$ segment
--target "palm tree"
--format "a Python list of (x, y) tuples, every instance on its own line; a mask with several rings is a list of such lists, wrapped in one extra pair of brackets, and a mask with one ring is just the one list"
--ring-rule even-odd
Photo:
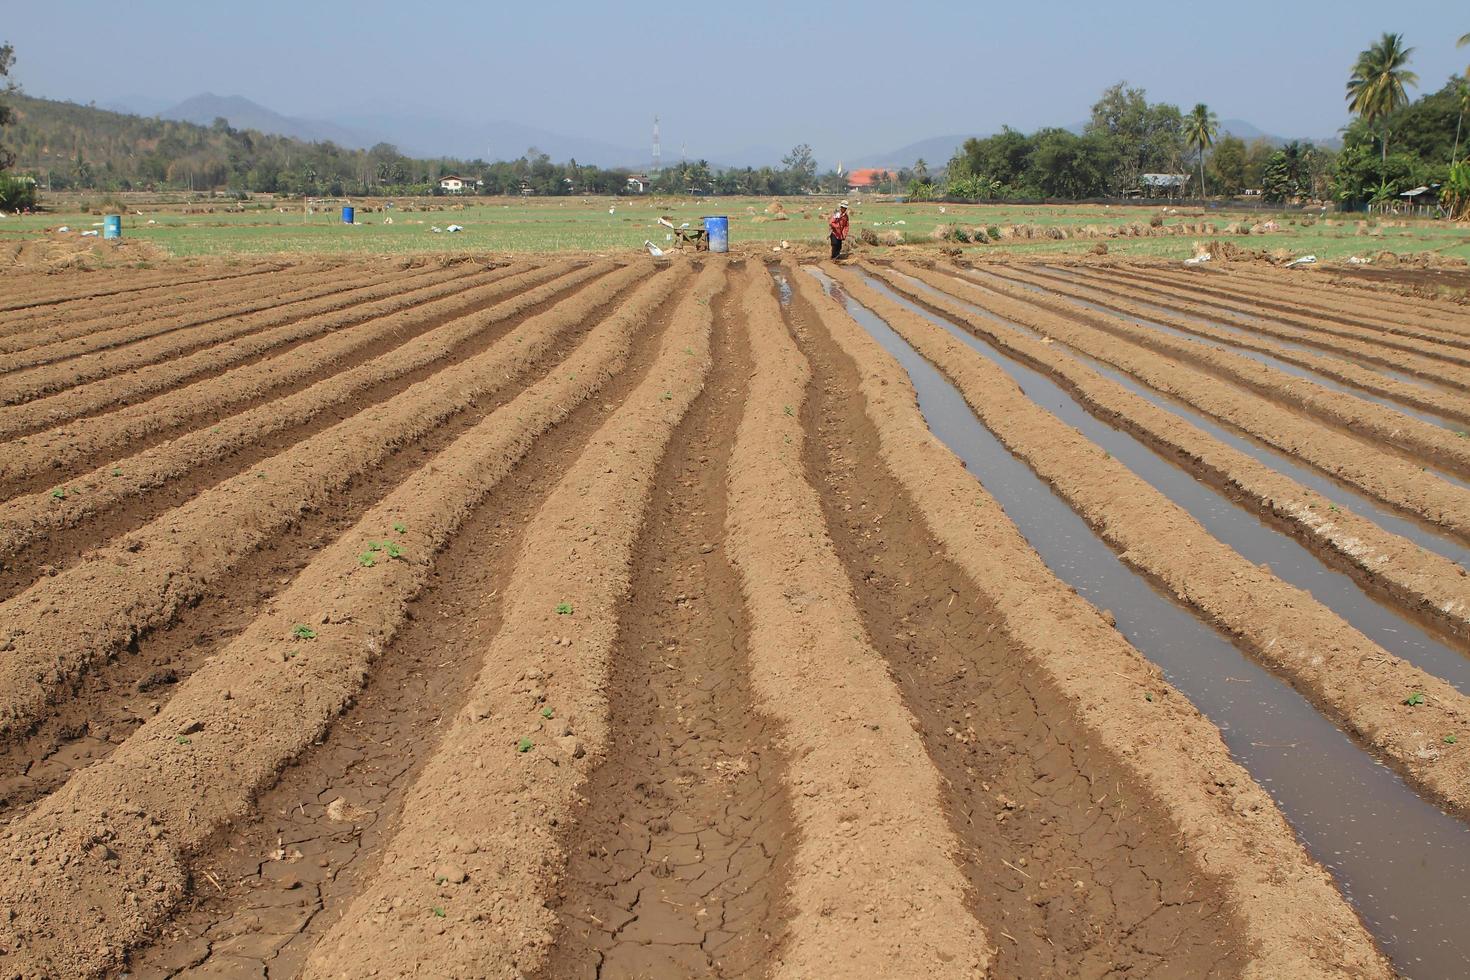
[(1401, 34), (1385, 33), (1382, 38), (1360, 54), (1346, 87), (1349, 109), (1363, 119), (1370, 127), (1381, 120), (1385, 124), (1382, 140), (1383, 177), (1386, 181), (1386, 163), (1389, 132), (1386, 121), (1392, 113), (1408, 104), (1406, 86), (1418, 86), (1417, 74), (1406, 69), (1414, 48), (1404, 48)]
[(1218, 132), (1218, 120), (1216, 114), (1209, 109), (1207, 105), (1199, 102), (1184, 120), (1183, 133), (1188, 145), (1197, 149), (1198, 155), (1201, 197), (1206, 196), (1203, 154), (1207, 148), (1211, 147)]

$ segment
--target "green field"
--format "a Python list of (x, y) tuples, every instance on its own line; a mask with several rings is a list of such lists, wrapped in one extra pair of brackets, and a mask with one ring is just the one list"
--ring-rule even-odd
[[(151, 243), (176, 256), (279, 253), (338, 254), (383, 254), (479, 252), (624, 251), (639, 248), (646, 239), (667, 246), (669, 231), (655, 222), (660, 215), (696, 227), (706, 213), (730, 216), (732, 243), (819, 243), (826, 237), (825, 215), (835, 201), (823, 198), (784, 198), (787, 220), (773, 220), (766, 212), (769, 199), (727, 198), (701, 199), (579, 198), (482, 198), (403, 202), (392, 211), (359, 212), (357, 225), (344, 225), (336, 214), (304, 215), (301, 202), (251, 206), (231, 213), (228, 202), (206, 203), (215, 213), (185, 213), (182, 207), (127, 203), (123, 220), (125, 238)], [(941, 224), (986, 228), (1020, 224), (1079, 227), (1143, 223), (1162, 213), (1164, 223), (1211, 221), (1221, 228), (1233, 221), (1260, 222), (1275, 218), (1282, 231), (1234, 239), (1243, 247), (1338, 259), (1385, 250), (1401, 253), (1429, 251), (1470, 260), (1470, 226), (1419, 220), (1402, 227), (1373, 224), (1374, 234), (1360, 233), (1356, 215), (1311, 222), (1304, 213), (1184, 209), (1172, 214), (1155, 206), (1038, 206), (907, 203), (874, 200), (857, 202), (853, 230), (898, 231), (911, 243), (931, 243), (931, 233)], [(0, 218), (0, 242), (75, 236), (101, 226), (101, 216), (76, 210), (72, 207), (46, 214)], [(1160, 238), (1115, 238), (1106, 242), (1112, 254), (1184, 259), (1193, 253), (1198, 235)], [(1023, 254), (1085, 253), (1097, 242), (1077, 240), (1007, 240), (965, 249)], [(383, 202), (361, 202), (360, 208), (377, 208)], [(451, 223), (464, 227), (460, 233), (446, 232)], [(443, 210), (404, 210), (425, 205)]]

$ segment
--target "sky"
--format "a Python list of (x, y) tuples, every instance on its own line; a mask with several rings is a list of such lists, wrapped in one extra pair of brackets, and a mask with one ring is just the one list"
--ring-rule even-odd
[(1241, 119), (1285, 137), (1329, 138), (1347, 121), (1342, 90), (1356, 54), (1385, 31), (1404, 33), (1425, 93), (1470, 64), (1470, 48), (1456, 50), (1455, 39), (1470, 30), (1468, 0), (1319, 0), (1128, 4), (1078, 0), (1020, 3), (873, 0), (658, 4), (554, 2), (404, 4), (361, 0), (257, 0), (248, 4), (163, 0), (53, 0), (44, 4), (4, 0), (0, 35), (17, 49), (14, 78), (32, 95), (102, 104), (124, 96), (174, 102), (202, 92), (243, 96), (288, 115), (328, 118), (375, 113), (457, 114), (468, 121), (507, 120), (629, 147), (646, 147), (653, 114), (660, 115), (665, 160), (687, 145), (690, 158), (716, 159), (748, 147), (769, 147), (778, 154), (798, 142), (812, 144), (823, 167), (930, 137), (1078, 123), (1104, 87), (1123, 79), (1185, 109), (1204, 101), (1223, 119)]

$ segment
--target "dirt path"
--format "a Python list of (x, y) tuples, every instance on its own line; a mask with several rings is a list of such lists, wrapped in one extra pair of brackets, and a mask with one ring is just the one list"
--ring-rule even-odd
[(876, 429), (882, 460), (981, 600), (990, 600), (1026, 675), (1053, 685), (1075, 714), (1096, 754), (1129, 774), (1175, 826), (1194, 860), (1220, 884), (1244, 925), (1247, 976), (1389, 976), (1389, 968), (1324, 871), (1304, 853), (1273, 803), (1229, 755), (1217, 732), (1092, 606), (1057, 580), (978, 481), (929, 431), (915, 403), (915, 392), (902, 369), (855, 323), (793, 271), (793, 277), (826, 328), (857, 364), (865, 416)]
[(258, 817), (220, 833), (191, 864), (194, 889), (187, 905), (154, 940), (129, 958), (125, 973), (136, 980), (167, 976), (187, 966), (193, 974), (297, 976), (311, 950), (375, 873), (382, 850), (401, 819), (404, 796), (459, 710), (482, 663), (478, 654), (501, 627), (502, 600), (527, 524), (596, 432), (646, 376), (670, 318), (667, 306), (637, 337), (627, 368), (542, 438), (474, 511), (436, 563), (426, 592), (408, 605), (405, 620), (428, 628), (404, 630), (375, 664), (360, 695), (322, 741), (308, 749), (257, 802)]
[(593, 774), (569, 841), (566, 880), (554, 904), (560, 920), (545, 978), (676, 976), (753, 976), (765, 971), (781, 935), (785, 872), (782, 860), (792, 823), (779, 776), (784, 764), (774, 723), (755, 707), (748, 675), (748, 632), (738, 579), (723, 550), (729, 447), (743, 411), (751, 360), (738, 298), (725, 293), (714, 303), (713, 368), (705, 390), (676, 431), (653, 486), (651, 509), (634, 556), (630, 593), (621, 608), (608, 695), (611, 744), (619, 747)]

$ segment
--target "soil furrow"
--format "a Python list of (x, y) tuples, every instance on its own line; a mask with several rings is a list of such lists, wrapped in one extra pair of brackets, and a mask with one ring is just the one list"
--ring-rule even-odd
[(1470, 473), (1470, 441), (1443, 427), (1386, 406), (1290, 374), (1240, 354), (1177, 338), (1109, 313), (1085, 309), (1052, 294), (1040, 294), (992, 275), (987, 283), (1011, 298), (1026, 301), (1064, 318), (1079, 321), (1133, 345), (1162, 354), (1179, 363), (1189, 365), (1267, 399), (1301, 411), (1326, 424), (1368, 440), (1378, 446), (1397, 450), (1407, 462), (1437, 464), (1462, 477)]
[(1455, 379), (1470, 380), (1470, 374), (1446, 362), (1383, 346), (1373, 342), (1326, 336), (1280, 323), (1263, 316), (1242, 314), (1163, 291), (1147, 283), (1127, 281), (1115, 276), (1096, 276), (1091, 270), (1076, 266), (1057, 265), (1040, 269), (1049, 278), (1150, 305), (1156, 310), (1183, 314), (1185, 319), (1196, 318), (1231, 334), (1235, 342), (1263, 343), (1304, 356), (1311, 356), (1320, 351), (1371, 372), (1439, 393), (1456, 393), (1465, 385)]
[(795, 278), (825, 328), (857, 366), (864, 418), (875, 430), (882, 464), (913, 502), (928, 529), (964, 574), (978, 601), (990, 603), (1010, 641), (1015, 665), (1034, 685), (1053, 684), (1086, 734), (1095, 765), (1117, 765), (1177, 827), (1180, 845), (1227, 892), (1232, 913), (1244, 921), (1247, 977), (1388, 976), (1392, 973), (1325, 872), (1305, 854), (1271, 800), (1231, 758), (1216, 727), (1198, 713), (1089, 603), (1055, 577), (978, 479), (929, 429), (917, 406), (914, 387), (894, 359), (818, 290)]
[(1382, 450), (1376, 443), (1337, 431), (1263, 398), (1259, 394), (1140, 347), (1118, 343), (1116, 336), (995, 290), (986, 290), (951, 276), (937, 275), (907, 264), (900, 269), (943, 292), (996, 313), (1121, 370), (1157, 390), (1224, 422), (1317, 468), (1332, 477), (1359, 488), (1375, 498), (1470, 540), (1470, 492), (1426, 471), (1422, 466)]
[(1424, 324), (1449, 333), (1470, 333), (1470, 326), (1465, 323), (1466, 303), (1403, 290), (1390, 281), (1386, 286), (1359, 277), (1365, 275), (1371, 277), (1380, 274), (1370, 270), (1348, 266), (1314, 271), (1275, 269), (1266, 274), (1245, 267), (1220, 271), (1230, 279), (1256, 288), (1287, 289), (1317, 304), (1353, 310), (1373, 310), (1377, 315), (1393, 319), (1407, 317), (1421, 320)]
[[(319, 287), (339, 270), (328, 270), (317, 264), (302, 264), (220, 284), (208, 283), (169, 291), (164, 296), (135, 299), (109, 306), (90, 304), (82, 311), (75, 312), (50, 309), (33, 314), (29, 322), (11, 321), (0, 330), (0, 354), (10, 357), (29, 350), (91, 338), (102, 340), (154, 324), (162, 330), (181, 325), (193, 325), (232, 314), (218, 311), (222, 301), (254, 297), (267, 299), (315, 285)], [(363, 278), (366, 270), (358, 270), (352, 278)]]
[[(84, 355), (112, 351), (121, 352), (138, 343), (189, 331), (202, 347), (211, 342), (212, 325), (268, 309), (286, 310), (291, 305), (381, 284), (384, 277), (378, 270), (340, 277), (315, 275), (290, 277), (285, 281), (274, 275), (267, 284), (251, 283), (233, 288), (224, 295), (209, 295), (200, 299), (198, 306), (179, 316), (169, 317), (166, 312), (157, 312), (140, 324), (97, 326), (78, 329), (76, 337), (42, 340), (0, 355), (0, 375), (40, 366), (59, 364)], [(401, 287), (412, 288), (416, 280), (430, 275), (400, 275), (393, 278)], [(247, 300), (239, 303), (236, 293)]]
[(53, 306), (64, 303), (79, 303), (100, 297), (152, 289), (166, 290), (197, 283), (214, 282), (256, 275), (263, 271), (272, 271), (287, 267), (283, 262), (259, 263), (244, 270), (214, 270), (195, 275), (181, 276), (175, 271), (162, 272), (142, 283), (134, 283), (102, 287), (89, 291), (78, 289), (76, 283), (69, 279), (53, 291), (43, 295), (0, 303), (0, 313), (40, 306)]
[[(462, 283), (465, 291), (373, 320), (297, 346), (285, 365), (273, 357), (104, 414), (76, 420), (11, 441), (0, 464), (0, 489), (12, 496), (52, 488), (77, 480), (89, 469), (105, 462), (123, 462), (199, 427), (282, 400), (282, 389), (320, 386), (393, 351), (400, 351), (425, 335), (524, 289), (543, 290), (547, 274), (541, 269), (519, 275), (476, 277)], [(587, 278), (581, 273), (573, 273), (551, 282), (572, 286)], [(113, 454), (126, 448), (131, 453), (122, 459)]]
[(805, 479), (803, 413), (812, 371), (785, 326), (768, 272), (758, 267), (746, 271), (743, 300), (755, 366), (730, 458), (726, 547), (738, 572), (747, 607), (752, 685), (758, 704), (781, 724), (789, 765), (783, 773), (798, 834), (788, 857), (790, 918), (773, 976), (971, 977), (987, 970), (1001, 936), (988, 936), (975, 918), (964, 876), (954, 860), (961, 844), (943, 815), (941, 775), (926, 755), (915, 719), (864, 629), (854, 594), (827, 532), (817, 491)]
[(992, 937), (1004, 932), (1016, 941), (997, 943), (993, 975), (1021, 977), (1175, 973), (1191, 976), (1238, 976), (1245, 961), (1244, 925), (1234, 916), (1225, 889), (1176, 846), (1174, 822), (1125, 768), (1089, 746), (1090, 736), (1056, 687), (1023, 666), (999, 611), (976, 592), (925, 525), (924, 517), (883, 465), (877, 434), (867, 419), (857, 371), (803, 301), (797, 305), (801, 321), (815, 325), (797, 332), (817, 368), (807, 427), (812, 436), (805, 459), (837, 548), (854, 582), (866, 627), (920, 724), (927, 751), (942, 775), (946, 814), (962, 844), (961, 855), (981, 922)]
[[(243, 555), (166, 625), (139, 635), (119, 655), (87, 672), (30, 733), (0, 746), (0, 816), (8, 817), (62, 783), (73, 770), (102, 758), (168, 700), (173, 688), (247, 626), (257, 609), (309, 561), (314, 552), (330, 544), (365, 511), (406, 480), (421, 463), (508, 402), (525, 386), (520, 384), (476, 400), (468, 409), (434, 427), (430, 432), (403, 446), (332, 494), (328, 503), (295, 516), (290, 528)], [(601, 312), (593, 310), (569, 331), (562, 344), (533, 359), (525, 373), (532, 378), (550, 371), (562, 359), (562, 349), (579, 341)]]
[(456, 360), (479, 356), (526, 318), (548, 309), (568, 291), (611, 271), (615, 265), (606, 261), (520, 293), (468, 315), (450, 319), (413, 340), (321, 382), (130, 456), (64, 480), (47, 481), (64, 485), (64, 499), (45, 489), (0, 503), (0, 597), (7, 597), (35, 580), (43, 567), (49, 575), (74, 563), (91, 546), (131, 531), (217, 484), (377, 404), (382, 404)]
[(386, 850), (378, 873), (311, 955), (303, 976), (402, 976), (408, 974), (500, 976), (533, 974), (544, 964), (556, 920), (547, 904), (565, 868), (560, 839), (593, 766), (609, 752), (606, 683), (617, 626), (614, 615), (629, 586), (629, 561), (661, 458), (676, 427), (702, 389), (710, 366), (711, 299), (725, 286), (725, 262), (711, 261), (674, 312), (651, 371), (589, 443), (528, 525), (503, 600), (504, 623), (488, 646), (468, 698), (407, 795), (403, 819)]
[[(145, 526), (87, 554), (79, 563), (0, 604), (7, 656), (0, 664), (0, 733), (12, 737), (42, 719), (80, 675), (111, 658), (141, 634), (169, 622), (180, 609), (192, 603), (243, 556), (288, 529), (302, 512), (325, 505), (355, 476), (512, 381), (565, 334), (648, 270), (641, 264), (614, 273), (522, 325), (518, 331), (477, 356), (435, 373), (385, 404), (372, 406), (193, 498)], [(233, 528), (233, 533), (221, 537), (220, 528)]]
[(11, 851), (36, 858), (0, 865), (0, 897), (20, 913), (0, 925), (0, 944), (14, 952), (10, 967), (23, 972), (86, 976), (107, 968), (158, 924), (183, 895), (188, 860), (224, 827), (249, 813), (256, 793), (275, 782), (281, 768), (319, 738), (360, 689), (370, 666), (403, 627), (406, 603), (422, 591), (433, 569), (433, 557), (457, 531), (473, 507), (546, 432), (610, 379), (626, 362), (635, 328), (674, 287), (678, 276), (658, 275), (612, 318), (599, 325), (558, 369), (456, 440), (319, 555), (247, 630), (187, 681), (164, 709), (130, 737), (109, 759), (77, 773), (67, 785), (9, 826)]
[(1072, 355), (1015, 330), (993, 324), (940, 293), (925, 292), (901, 276), (875, 268), (873, 274), (904, 296), (950, 319), (1004, 353), (1050, 376), (1101, 420), (1125, 430), (1208, 485), (1245, 504), (1273, 526), (1286, 531), (1334, 566), (1348, 571), (1361, 586), (1396, 605), (1417, 620), (1426, 620), (1460, 637), (1470, 637), (1470, 586), (1460, 565), (1384, 529), (1372, 521), (1324, 499), (1260, 461), (1216, 439), (1086, 366)]
[(769, 962), (781, 931), (784, 879), (781, 862), (791, 819), (779, 776), (783, 763), (773, 723), (756, 709), (748, 678), (747, 628), (736, 574), (723, 553), (728, 448), (742, 413), (751, 361), (738, 301), (725, 294), (714, 304), (713, 367), (706, 387), (676, 431), (653, 484), (650, 510), (634, 553), (630, 590), (620, 606), (608, 691), (610, 744), (620, 747), (593, 772), (568, 842), (566, 880), (552, 904), (560, 920), (544, 976), (558, 980), (651, 976), (754, 976)]
[(1322, 334), (1367, 341), (1463, 366), (1470, 365), (1470, 337), (1405, 324), (1402, 318), (1369, 321), (1323, 309), (1304, 308), (1281, 302), (1270, 292), (1254, 289), (1216, 288), (1212, 276), (1176, 272), (1166, 268), (1155, 268), (1145, 273), (1140, 270), (1119, 269), (1120, 276), (1148, 284), (1153, 287), (1194, 297), (1208, 297), (1204, 301), (1240, 314), (1268, 317), (1279, 322)]
[[(1098, 286), (1087, 280), (1070, 279), (1045, 271), (1037, 273), (1008, 269), (1004, 276), (1121, 314), (1158, 324), (1232, 348), (1248, 350), (1312, 372), (1317, 375), (1392, 402), (1389, 406), (1407, 412), (1415, 409), (1470, 425), (1470, 400), (1453, 388), (1470, 383), (1470, 372), (1465, 372), (1457, 383), (1454, 369), (1426, 374), (1402, 361), (1425, 361), (1408, 355), (1378, 356), (1381, 347), (1339, 339), (1329, 342), (1291, 336), (1291, 332), (1274, 330), (1260, 324), (1253, 328), (1237, 323), (1221, 327), (1214, 326), (1208, 311), (1189, 303), (1156, 296), (1143, 288), (1112, 285)], [(1443, 387), (1412, 383), (1389, 377), (1362, 362), (1373, 362), (1426, 377)], [(1330, 354), (1294, 349), (1298, 342), (1323, 346)], [(1289, 342), (1284, 344), (1270, 338), (1280, 336)]]
[[(339, 303), (318, 314), (186, 356), (72, 388), (19, 405), (0, 406), (0, 439), (16, 439), (46, 428), (146, 401), (180, 386), (198, 384), (267, 360), (282, 359), (289, 365), (294, 359), (285, 357), (318, 338), (447, 298), (456, 298), (468, 308), (478, 294), (471, 291), (493, 285), (518, 273), (529, 278), (540, 274), (548, 279), (565, 271), (565, 266), (553, 265), (528, 270), (515, 267), (473, 275), (460, 276), (402, 293), (385, 287), (388, 297), (357, 304)], [(288, 367), (276, 367), (282, 375), (297, 380)], [(453, 309), (453, 303), (436, 309)]]
[(668, 303), (636, 337), (628, 366), (541, 438), (473, 511), (437, 560), (425, 593), (409, 603), (403, 618), (417, 627), (403, 630), (373, 666), (361, 693), (323, 739), (309, 747), (256, 802), (256, 816), (221, 832), (189, 863), (194, 886), (186, 904), (148, 944), (129, 957), (124, 973), (135, 980), (170, 976), (185, 966), (209, 972), (295, 977), (311, 949), (373, 875), (381, 850), (399, 821), (405, 792), (439, 744), (441, 733), (460, 709), (480, 664), (479, 657), (446, 655), (446, 649), (478, 650), (497, 632), (502, 617), (501, 596), (528, 523), (599, 427), (650, 371), (659, 339), (669, 322)]
[(833, 274), (851, 296), (873, 311), (954, 381), (975, 413), (1005, 446), (1051, 484), (1127, 562), (1198, 613), (1261, 663), (1288, 680), (1345, 731), (1404, 774), (1411, 783), (1463, 816), (1470, 814), (1470, 755), (1449, 744), (1429, 752), (1425, 732), (1458, 732), (1470, 726), (1470, 697), (1382, 649), (1308, 594), (1280, 580), (1267, 568), (1256, 566), (1212, 537), (1192, 516), (1073, 429), (1030, 400), (1001, 369), (968, 349), (942, 328), (888, 300), (845, 269)]
[(139, 342), (119, 351), (105, 351), (77, 356), (65, 362), (25, 369), (0, 376), (0, 404), (13, 405), (95, 381), (153, 366), (162, 362), (177, 363), (193, 354), (208, 354), (230, 344), (246, 343), (262, 334), (279, 334), (282, 327), (301, 326), (303, 322), (318, 324), (325, 322), (320, 316), (370, 301), (394, 296), (400, 291), (396, 282), (378, 280), (323, 298), (300, 302), (284, 308), (273, 308), (176, 336), (170, 335)]
[(244, 291), (265, 281), (279, 281), (280, 277), (302, 279), (319, 274), (319, 268), (313, 265), (300, 265), (278, 270), (271, 270), (221, 284), (207, 283), (179, 287), (153, 297), (128, 297), (108, 302), (89, 302), (77, 309), (45, 308), (27, 313), (13, 314), (0, 320), (0, 353), (13, 353), (33, 345), (67, 339), (107, 328), (133, 324), (151, 317), (180, 316), (192, 306), (210, 300), (222, 287), (231, 291)]

